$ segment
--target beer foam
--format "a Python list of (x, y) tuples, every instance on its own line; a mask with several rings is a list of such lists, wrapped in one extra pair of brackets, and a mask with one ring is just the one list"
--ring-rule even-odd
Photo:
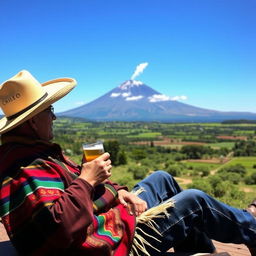
[(104, 149), (102, 144), (98, 144), (100, 145), (91, 145), (93, 146), (87, 145), (89, 146), (85, 145), (84, 146), (83, 148), (87, 150), (100, 150), (98, 149), (103, 150)]

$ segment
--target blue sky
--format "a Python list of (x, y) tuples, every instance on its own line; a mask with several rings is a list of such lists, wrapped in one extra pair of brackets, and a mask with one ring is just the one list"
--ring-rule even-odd
[(28, 0), (10, 0), (0, 2), (0, 83), (11, 77), (23, 69), (27, 69), (41, 82), (61, 77), (74, 77), (78, 82), (77, 87), (67, 96), (55, 104), (56, 111), (58, 112), (76, 107), (82, 103), (87, 103), (109, 91), (131, 77), (139, 63), (149, 63), (142, 73), (136, 78), (161, 93), (171, 97), (186, 96), (181, 102), (204, 108), (227, 111), (245, 111), (256, 112), (256, 0), (131, 0), (127, 1), (117, 0), (46, 0), (42, 1)]

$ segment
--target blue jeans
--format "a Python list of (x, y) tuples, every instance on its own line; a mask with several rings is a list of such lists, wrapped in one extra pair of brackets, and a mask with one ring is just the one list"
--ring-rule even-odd
[(161, 255), (169, 249), (174, 247), (175, 251), (192, 252), (213, 252), (215, 249), (210, 239), (228, 243), (246, 244), (252, 247), (256, 247), (256, 221), (254, 217), (245, 210), (235, 208), (220, 202), (203, 192), (195, 189), (182, 190), (172, 176), (163, 171), (156, 171), (136, 185), (133, 190), (144, 188), (145, 192), (139, 193), (139, 197), (147, 202), (149, 208), (157, 205), (171, 198), (175, 202), (174, 207), (171, 207), (167, 210), (170, 215), (163, 218), (154, 218), (157, 228), (161, 235), (155, 232), (147, 226), (143, 224), (137, 224), (147, 233), (161, 241), (160, 243), (154, 239), (147, 236), (139, 230), (137, 232), (147, 240), (152, 245), (161, 251), (159, 252), (147, 245), (145, 246), (151, 256), (156, 256)]

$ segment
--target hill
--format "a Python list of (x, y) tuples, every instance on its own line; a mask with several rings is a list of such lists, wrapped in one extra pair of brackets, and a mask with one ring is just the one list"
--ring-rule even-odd
[(81, 106), (58, 114), (60, 116), (76, 117), (83, 118), (95, 121), (124, 121), (173, 122), (219, 122), (230, 119), (232, 120), (241, 119), (256, 120), (256, 114), (248, 112), (224, 112), (206, 109), (182, 103), (165, 95), (158, 92), (140, 81), (132, 80), (128, 80), (102, 96), (87, 104)]

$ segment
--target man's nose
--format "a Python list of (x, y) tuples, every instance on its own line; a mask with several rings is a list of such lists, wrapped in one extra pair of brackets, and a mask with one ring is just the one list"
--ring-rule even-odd
[(52, 114), (52, 119), (55, 120), (58, 118), (56, 116), (53, 112)]

